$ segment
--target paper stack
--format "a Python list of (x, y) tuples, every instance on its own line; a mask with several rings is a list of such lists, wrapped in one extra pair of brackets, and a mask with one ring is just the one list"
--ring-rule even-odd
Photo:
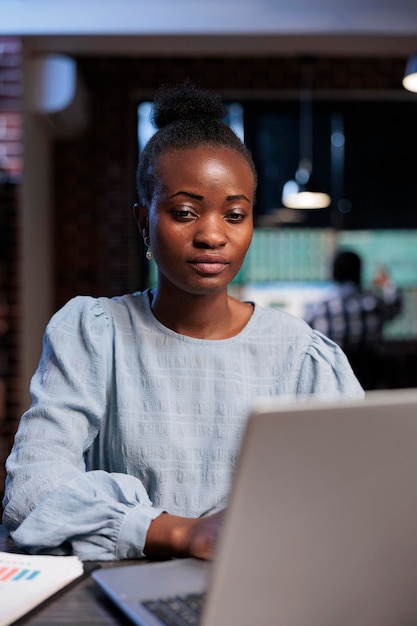
[(0, 626), (8, 626), (84, 573), (83, 564), (77, 556), (57, 556), (29, 555), (0, 552)]

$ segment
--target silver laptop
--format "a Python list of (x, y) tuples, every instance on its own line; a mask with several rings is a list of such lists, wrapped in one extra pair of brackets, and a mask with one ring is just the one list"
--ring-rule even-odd
[(165, 611), (158, 599), (174, 595), (181, 597), (190, 592), (198, 595), (204, 591), (201, 617), (195, 622), (190, 614), (189, 623), (213, 626), (409, 626), (417, 624), (417, 389), (368, 392), (364, 401), (342, 400), (307, 400), (289, 403), (273, 398), (258, 400), (250, 416), (216, 557), (212, 563), (189, 559), (131, 565), (98, 570), (93, 573), (94, 579), (133, 622), (141, 626), (161, 626), (164, 622), (154, 615)]

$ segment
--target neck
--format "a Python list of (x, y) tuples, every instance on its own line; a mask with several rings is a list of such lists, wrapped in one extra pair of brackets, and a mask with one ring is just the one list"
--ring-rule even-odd
[[(167, 327), (176, 332), (187, 336), (204, 339), (222, 339), (230, 337), (238, 333), (247, 322), (250, 316), (249, 306), (230, 297), (226, 290), (211, 295), (197, 295), (171, 290), (168, 294), (158, 286), (153, 293), (151, 304), (152, 310), (156, 318)], [(242, 306), (248, 314), (242, 316), (243, 312)]]

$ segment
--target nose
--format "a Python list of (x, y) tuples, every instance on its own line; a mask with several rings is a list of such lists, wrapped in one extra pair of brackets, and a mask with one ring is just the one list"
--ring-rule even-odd
[(201, 248), (217, 248), (222, 247), (227, 243), (226, 225), (222, 217), (211, 215), (209, 216), (201, 216), (196, 223), (196, 228), (193, 239), (195, 246)]

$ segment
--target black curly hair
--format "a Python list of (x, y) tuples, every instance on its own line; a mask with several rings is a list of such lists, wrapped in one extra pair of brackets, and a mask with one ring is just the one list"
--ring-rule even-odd
[(145, 205), (150, 203), (156, 184), (156, 166), (160, 155), (169, 150), (194, 148), (203, 145), (208, 146), (229, 148), (240, 154), (250, 166), (254, 176), (255, 186), (257, 181), (257, 174), (250, 152), (244, 144), (223, 120), (227, 112), (220, 96), (199, 88), (188, 80), (183, 83), (172, 87), (162, 85), (156, 95), (153, 104), (152, 122), (158, 130), (147, 143), (140, 158), (137, 173), (137, 189), (140, 202)]

